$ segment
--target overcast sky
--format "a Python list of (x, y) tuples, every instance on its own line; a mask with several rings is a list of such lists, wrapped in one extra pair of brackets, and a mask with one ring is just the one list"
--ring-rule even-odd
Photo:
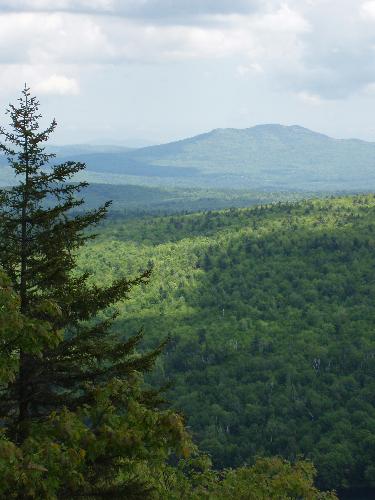
[(371, 0), (0, 0), (0, 103), (2, 124), (6, 120), (3, 111), (9, 101), (14, 101), (26, 80), (41, 101), (43, 115), (56, 118), (60, 126), (53, 140), (57, 143), (102, 142), (134, 145), (138, 142), (163, 142), (220, 127), (248, 127), (261, 123), (299, 124), (336, 137), (358, 137), (375, 141), (375, 1)]

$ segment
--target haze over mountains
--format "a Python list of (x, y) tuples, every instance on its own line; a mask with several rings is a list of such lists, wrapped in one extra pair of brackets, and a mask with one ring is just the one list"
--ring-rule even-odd
[[(127, 183), (171, 187), (239, 188), (252, 189), (328, 191), (375, 189), (375, 143), (352, 139), (334, 139), (299, 126), (259, 125), (248, 129), (218, 129), (190, 138), (166, 144), (135, 149), (113, 146), (64, 146), (54, 148), (58, 161), (73, 160), (85, 162), (87, 166), (86, 176), (90, 182), (120, 184)], [(0, 180), (3, 184), (7, 181), (1, 176)]]

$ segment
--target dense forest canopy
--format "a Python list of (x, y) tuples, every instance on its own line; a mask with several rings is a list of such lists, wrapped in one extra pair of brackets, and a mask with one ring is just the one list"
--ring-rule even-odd
[(168, 393), (175, 407), (183, 409), (195, 438), (203, 450), (208, 451), (219, 468), (253, 462), (256, 455), (280, 455), (293, 460), (299, 456), (309, 457), (317, 466), (319, 484), (325, 487), (344, 488), (374, 487), (375, 468), (375, 339), (374, 335), (375, 257), (375, 195), (365, 195), (292, 203), (282, 203), (248, 209), (233, 209), (180, 216), (134, 218), (110, 221), (101, 230), (98, 240), (84, 249), (79, 256), (80, 269), (93, 272), (98, 283), (122, 274), (135, 275), (148, 263), (154, 267), (150, 285), (137, 290), (127, 304), (122, 306), (116, 326), (118, 332), (131, 329), (141, 322), (145, 326), (147, 346), (154, 346), (167, 334), (173, 336), (165, 356), (161, 359), (150, 381), (155, 384), (170, 379), (174, 382)]

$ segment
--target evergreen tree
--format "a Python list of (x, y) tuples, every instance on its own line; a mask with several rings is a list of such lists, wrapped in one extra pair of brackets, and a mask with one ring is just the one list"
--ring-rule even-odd
[[(46, 152), (45, 144), (56, 127), (55, 119), (46, 129), (40, 129), (39, 103), (26, 85), (16, 105), (9, 105), (10, 131), (0, 128), (4, 140), (1, 146), (16, 176), (16, 184), (0, 192), (0, 265), (9, 277), (19, 301), (19, 313), (27, 319), (16, 336), (6, 345), (2, 343), (2, 354), (16, 360), (14, 375), (2, 389), (0, 419), (5, 425), (5, 435), (22, 449), (35, 447), (35, 443), (52, 442), (62, 450), (71, 449), (79, 458), (73, 471), (82, 479), (57, 488), (72, 498), (77, 491), (96, 496), (119, 493), (129, 495), (144, 494), (148, 478), (141, 479), (128, 460), (166, 460), (171, 450), (189, 442), (179, 416), (159, 409), (157, 395), (140, 389), (139, 374), (150, 369), (162, 346), (144, 355), (136, 355), (136, 349), (142, 338), (142, 331), (129, 339), (111, 333), (111, 325), (117, 313), (106, 314), (106, 309), (120, 300), (126, 299), (131, 288), (149, 280), (150, 271), (146, 270), (134, 279), (119, 278), (106, 288), (91, 284), (89, 274), (78, 274), (75, 268), (75, 254), (92, 236), (86, 230), (100, 222), (106, 214), (110, 202), (94, 211), (84, 212), (80, 208), (84, 201), (77, 197), (87, 183), (75, 181), (74, 176), (86, 166), (78, 161), (55, 164), (53, 155)], [(74, 440), (66, 428), (75, 429)], [(36, 431), (44, 421), (43, 433)], [(48, 471), (50, 465), (37, 470)], [(41, 462), (46, 461), (37, 453)]]

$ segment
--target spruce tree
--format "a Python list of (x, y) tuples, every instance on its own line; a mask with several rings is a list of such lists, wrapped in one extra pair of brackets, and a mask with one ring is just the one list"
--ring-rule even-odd
[[(150, 270), (146, 270), (133, 279), (119, 278), (106, 288), (91, 283), (89, 274), (78, 274), (74, 258), (79, 248), (94, 236), (87, 231), (105, 218), (110, 202), (92, 211), (82, 211), (83, 199), (78, 196), (87, 183), (75, 181), (75, 176), (86, 167), (80, 162), (55, 163), (54, 156), (46, 151), (45, 144), (57, 126), (55, 120), (45, 129), (40, 129), (39, 103), (26, 85), (16, 105), (10, 105), (7, 111), (10, 118), (10, 129), (0, 128), (4, 141), (0, 146), (15, 174), (16, 185), (0, 191), (0, 265), (9, 277), (19, 300), (19, 312), (27, 321), (7, 349), (10, 356), (17, 358), (17, 368), (12, 381), (2, 388), (0, 406), (0, 421), (5, 423), (5, 433), (18, 447), (30, 449), (30, 442), (40, 442), (35, 437), (35, 426), (49, 422), (48, 439), (56, 440), (65, 450), (67, 445), (56, 429), (77, 425), (76, 443), (69, 442), (72, 449), (81, 450), (83, 458), (79, 463), (85, 477), (78, 489), (94, 496), (110, 494), (144, 494), (145, 482), (130, 468), (131, 458), (140, 457), (146, 462), (149, 451), (164, 461), (173, 447), (188, 441), (180, 418), (171, 412), (158, 410), (158, 395), (141, 390), (138, 375), (150, 369), (163, 346), (143, 355), (135, 354), (142, 337), (142, 331), (131, 337), (115, 335), (110, 330), (117, 313), (105, 314), (106, 309), (120, 300), (126, 299), (133, 286), (148, 282)], [(64, 489), (64, 495), (74, 496), (78, 483), (73, 482)], [(31, 328), (32, 322), (38, 323), (39, 328)], [(91, 453), (87, 448), (92, 440)], [(39, 327), (48, 324), (48, 328)]]

